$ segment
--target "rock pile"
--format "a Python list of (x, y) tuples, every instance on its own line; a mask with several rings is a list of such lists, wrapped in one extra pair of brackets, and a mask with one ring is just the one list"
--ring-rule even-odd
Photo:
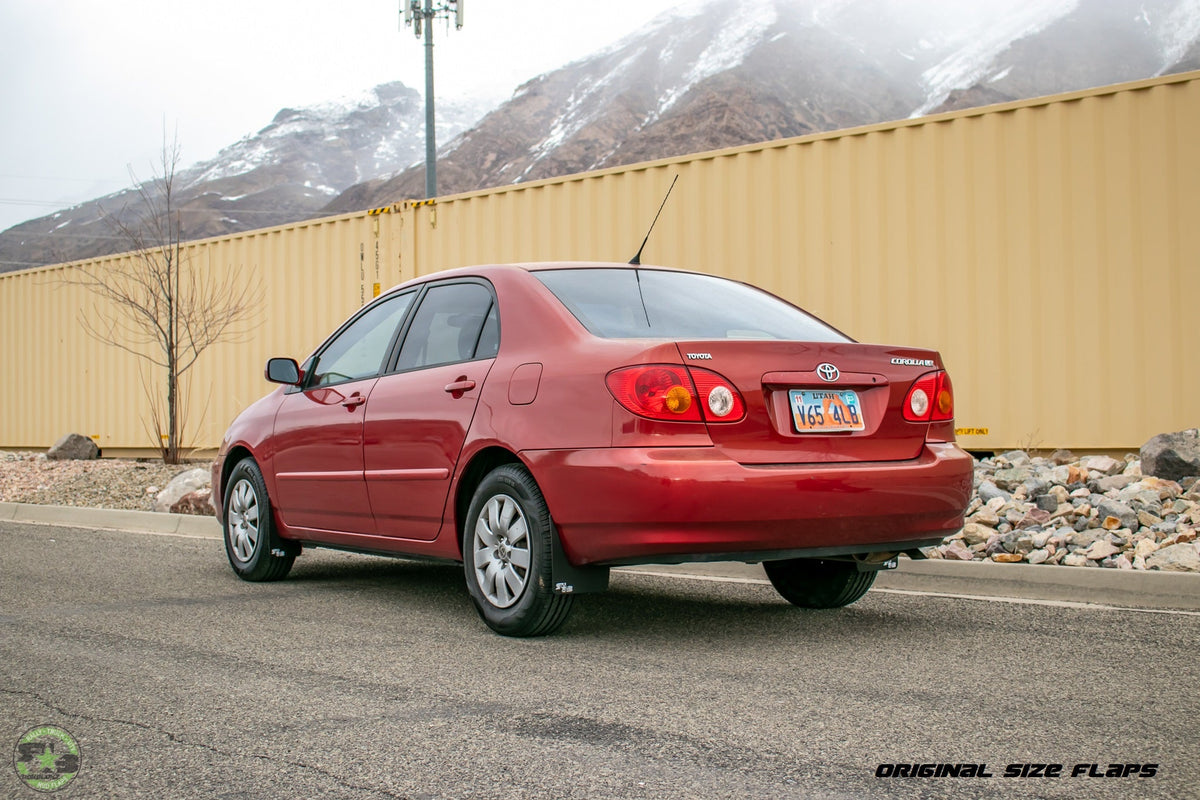
[(1100, 454), (1077, 459), (1068, 451), (1057, 451), (1049, 458), (1033, 457), (1022, 451), (1012, 451), (976, 462), (975, 495), (968, 508), (965, 528), (938, 546), (924, 551), (931, 558), (1127, 569), (1200, 572), (1200, 484), (1195, 476), (1172, 480), (1142, 474), (1142, 460), (1133, 453), (1121, 460)]

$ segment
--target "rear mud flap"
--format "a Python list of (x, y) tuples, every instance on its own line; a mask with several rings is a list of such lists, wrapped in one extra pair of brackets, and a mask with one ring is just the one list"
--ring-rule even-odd
[(606, 566), (601, 567), (593, 566), (578, 567), (571, 564), (566, 556), (556, 531), (552, 539), (552, 569), (551, 576), (555, 593), (564, 594), (596, 593), (606, 591), (608, 587), (610, 568)]

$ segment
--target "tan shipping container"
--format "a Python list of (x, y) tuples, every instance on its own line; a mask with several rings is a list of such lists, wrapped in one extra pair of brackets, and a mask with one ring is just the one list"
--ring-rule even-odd
[[(680, 177), (643, 256), (643, 263), (696, 269), (752, 282), (794, 301), (859, 339), (935, 348), (942, 352), (954, 378), (962, 446), (983, 450), (1021, 447), (1132, 450), (1156, 433), (1200, 425), (1200, 374), (1187, 360), (1200, 279), (1200, 73), (1195, 72), (1100, 89), (708, 153), (374, 210), (188, 244), (191, 263), (219, 275), (228, 270), (263, 294), (251, 331), (242, 341), (216, 344), (200, 358), (188, 381), (188, 444), (214, 448), (232, 415), (271, 388), (261, 377), (268, 355), (303, 356), (376, 291), (418, 275), (475, 263), (574, 259), (626, 261), (635, 253), (673, 177)], [(98, 300), (69, 280), (83, 265), (101, 269), (116, 258), (0, 275), (0, 333), (9, 379), (0, 390), (0, 448), (43, 448), (69, 430), (94, 436), (110, 454), (150, 446), (144, 380), (163, 383), (133, 356), (89, 337), (78, 322)]]

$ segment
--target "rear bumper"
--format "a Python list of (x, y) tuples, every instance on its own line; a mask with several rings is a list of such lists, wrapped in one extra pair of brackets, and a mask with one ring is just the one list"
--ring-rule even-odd
[(928, 443), (917, 459), (900, 462), (745, 466), (720, 456), (716, 448), (615, 448), (580, 450), (526, 451), (522, 455), (546, 497), (568, 559), (574, 564), (670, 563), (726, 559), (747, 561), (905, 549), (934, 542), (961, 528), (972, 485), (973, 459), (954, 444)]

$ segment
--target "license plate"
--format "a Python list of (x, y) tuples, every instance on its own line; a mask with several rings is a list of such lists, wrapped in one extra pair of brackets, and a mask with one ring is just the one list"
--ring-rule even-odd
[(857, 431), (864, 430), (865, 424), (857, 392), (850, 390), (826, 391), (798, 390), (789, 390), (789, 398), (794, 423), (797, 433), (815, 433)]

